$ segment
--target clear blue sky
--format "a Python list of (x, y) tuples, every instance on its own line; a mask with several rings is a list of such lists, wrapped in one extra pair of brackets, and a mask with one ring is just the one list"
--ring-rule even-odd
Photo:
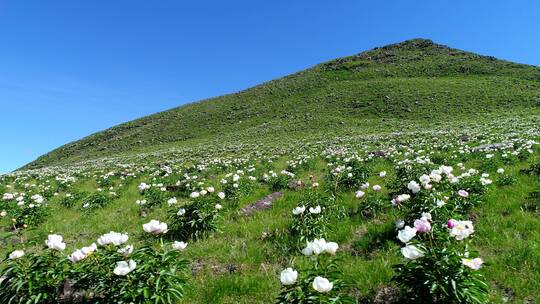
[(6, 0), (0, 0), (0, 172), (10, 171), (61, 145), (122, 122), (200, 99), (235, 91), (300, 70), (323, 61), (410, 38), (422, 37), (455, 47), (523, 63), (540, 65), (540, 1), (459, 0), (347, 1), (277, 1), (148, 1)]

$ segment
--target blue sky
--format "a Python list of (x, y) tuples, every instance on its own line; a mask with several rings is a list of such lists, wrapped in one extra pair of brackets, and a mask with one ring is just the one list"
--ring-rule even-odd
[(147, 1), (143, 0), (87, 1), (0, 0), (0, 137), (0, 172), (8, 172), (61, 145), (122, 122), (197, 100), (236, 91), (297, 71), (326, 60), (356, 53), (369, 48), (416, 37), (422, 37), (455, 47), (522, 63), (540, 65), (540, 1), (457, 0), (361, 1), (279, 1)]

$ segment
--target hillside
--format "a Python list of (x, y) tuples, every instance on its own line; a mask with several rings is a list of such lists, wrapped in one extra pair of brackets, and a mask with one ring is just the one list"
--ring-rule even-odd
[(53, 165), (66, 164), (88, 159), (140, 151), (152, 151), (164, 146), (188, 146), (195, 142), (214, 140), (227, 140), (253, 142), (268, 140), (276, 136), (296, 137), (307, 131), (312, 134), (324, 133), (330, 130), (337, 134), (351, 128), (366, 130), (382, 125), (398, 130), (400, 126), (392, 122), (404, 120), (421, 123), (430, 123), (442, 119), (449, 121), (457, 117), (461, 120), (491, 113), (505, 115), (532, 110), (538, 111), (540, 101), (540, 68), (508, 62), (447, 47), (425, 39), (415, 39), (378, 48), (352, 56), (333, 60), (283, 78), (271, 81), (240, 92), (200, 101), (125, 123), (65, 145), (40, 157), (23, 168), (30, 169)]

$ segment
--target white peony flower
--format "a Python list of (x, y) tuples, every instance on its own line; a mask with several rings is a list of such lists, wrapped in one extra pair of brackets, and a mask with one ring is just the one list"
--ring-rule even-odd
[(442, 177), (439, 172), (438, 172), (434, 170), (434, 171), (431, 172), (430, 177), (431, 181), (435, 182), (437, 183), (441, 181)]
[(150, 188), (150, 186), (145, 183), (142, 183), (138, 185), (138, 189), (141, 193), (142, 192), (145, 190)]
[(92, 253), (97, 250), (97, 245), (94, 243), (93, 243), (89, 246), (88, 246), (81, 248), (81, 251), (86, 255), (88, 255)]
[(314, 280), (312, 285), (315, 290), (321, 293), (325, 293), (331, 291), (333, 287), (333, 283), (328, 280), (328, 279), (318, 276), (314, 279)]
[(313, 214), (320, 214), (321, 212), (321, 208), (319, 205), (314, 208), (312, 207), (309, 208), (309, 212)]
[(280, 280), (283, 285), (291, 285), (295, 283), (298, 277), (298, 273), (297, 271), (292, 269), (293, 268), (288, 268), (284, 270), (283, 270), (280, 275)]
[(325, 252), (326, 252), (332, 255), (335, 255), (339, 247), (339, 245), (337, 243), (333, 242), (327, 242), (326, 245)]
[(324, 238), (320, 238), (322, 239), (315, 239), (311, 242), (307, 242), (306, 246), (302, 251), (303, 254), (307, 256), (318, 255), (325, 252), (334, 255), (338, 249), (339, 247), (337, 243), (333, 242), (326, 242)]
[(410, 199), (410, 195), (408, 194), (402, 194), (398, 195), (395, 199), (395, 202), (398, 203), (402, 203)]
[(305, 211), (306, 207), (304, 206), (299, 206), (295, 208), (294, 208), (292, 212), (294, 215), (298, 215), (303, 213)]
[(423, 174), (425, 175), (422, 175), (419, 179), (422, 184), (426, 184), (430, 182), (430, 179), (429, 175)]
[(177, 204), (177, 200), (176, 197), (172, 197), (174, 198), (170, 198), (167, 202), (169, 207), (173, 205)]
[(175, 250), (179, 250), (180, 251), (184, 250), (187, 246), (188, 244), (182, 241), (176, 241), (172, 244), (172, 248)]
[(468, 237), (473, 233), (474, 233), (474, 227), (471, 221), (456, 221), (454, 220), (451, 228), (449, 232), (451, 236), (456, 238), (456, 240), (462, 240)]
[(419, 184), (415, 181), (410, 181), (407, 186), (408, 189), (412, 191), (413, 194), (415, 194), (419, 192), (421, 188)]
[(128, 234), (123, 234), (112, 231), (108, 233), (103, 235), (98, 238), (97, 243), (101, 246), (105, 246), (111, 244), (117, 246), (118, 246), (127, 242), (128, 238)]
[(417, 230), (418, 229), (409, 226), (405, 226), (403, 229), (398, 232), (398, 238), (401, 242), (406, 243), (408, 243), (411, 239), (415, 237)]
[(400, 249), (404, 257), (408, 259), (414, 260), (423, 256), (424, 255), (416, 246), (412, 245), (408, 245)]
[(86, 256), (82, 251), (78, 249), (79, 250), (74, 251), (68, 258), (71, 262), (76, 263), (86, 258)]
[(115, 268), (113, 272), (117, 275), (120, 276), (125, 276), (136, 268), (136, 262), (132, 260), (129, 260), (129, 262), (123, 261), (117, 262), (117, 266)]
[(13, 251), (9, 256), (9, 259), (16, 259), (20, 258), (25, 255), (25, 252), (22, 250), (17, 250)]
[(48, 248), (55, 250), (63, 251), (65, 249), (66, 245), (63, 241), (63, 237), (59, 235), (53, 234), (48, 236), (48, 240), (45, 241), (45, 245), (46, 244)]
[(93, 242), (90, 246), (84, 247), (75, 251), (68, 257), (71, 262), (75, 263), (80, 261), (84, 259), (90, 255), (97, 250), (97, 245)]
[(1, 199), (6, 200), (10, 200), (14, 199), (15, 196), (11, 193), (4, 193), (3, 196), (3, 198)]
[(444, 166), (444, 165), (440, 167), (439, 170), (443, 173), (447, 175), (451, 174), (453, 170), (453, 167), (449, 166)]
[(155, 235), (163, 234), (167, 232), (168, 231), (168, 227), (166, 223), (157, 221), (158, 220), (151, 220), (151, 221), (145, 224), (143, 224), (143, 230), (146, 232), (151, 233)]
[(481, 184), (485, 186), (491, 184), (492, 182), (492, 180), (482, 177), (481, 179), (480, 177), (480, 180)]
[(476, 270), (480, 269), (482, 264), (483, 264), (483, 260), (480, 258), (469, 259), (465, 258), (466, 259), (462, 259), (462, 264), (474, 270)]
[(119, 249), (117, 252), (127, 257), (128, 256), (132, 253), (134, 249), (133, 245), (128, 245), (124, 247)]

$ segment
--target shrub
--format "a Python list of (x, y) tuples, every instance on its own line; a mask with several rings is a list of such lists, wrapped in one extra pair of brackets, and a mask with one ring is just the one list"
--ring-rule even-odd
[(329, 187), (333, 191), (349, 189), (356, 189), (362, 184), (366, 182), (370, 175), (372, 171), (372, 166), (370, 162), (366, 161), (362, 161), (355, 158), (341, 165), (338, 165), (332, 168), (326, 175), (326, 180)]
[(391, 205), (388, 199), (380, 195), (369, 195), (362, 198), (358, 206), (358, 211), (362, 216), (367, 218), (371, 218), (382, 212), (390, 209)]
[(168, 216), (169, 230), (167, 234), (167, 237), (177, 240), (181, 240), (185, 241), (191, 239), (198, 239), (211, 233), (219, 230), (218, 224), (220, 216), (219, 217), (220, 200), (216, 196), (209, 194), (198, 197), (180, 208), (176, 207), (171, 207), (168, 212)]
[[(97, 250), (95, 245), (79, 251), (78, 259), (72, 259), (77, 251), (70, 256), (70, 261), (63, 256), (56, 250), (46, 249), (41, 254), (31, 253), (21, 256), (7, 259), (0, 263), (0, 302), (8, 304), (37, 303), (93, 303), (97, 304), (120, 303), (152, 303), (169, 304), (176, 303), (183, 297), (187, 283), (189, 263), (181, 256), (181, 252), (163, 244), (156, 246), (148, 244), (134, 250), (120, 250), (112, 244), (105, 245)], [(125, 264), (130, 269), (120, 268), (121, 262)], [(69, 285), (67, 293), (65, 287)], [(127, 237), (121, 243), (127, 241)]]
[(540, 175), (540, 163), (534, 163), (536, 164), (532, 164), (529, 168), (521, 169), (520, 172), (525, 174), (536, 175)]
[(157, 187), (152, 187), (150, 188), (145, 190), (143, 194), (144, 198), (145, 201), (146, 199), (146, 203), (143, 207), (146, 209), (151, 209), (162, 204), (167, 201), (168, 196), (166, 192)]
[(276, 173), (272, 171), (269, 171), (269, 173), (264, 175), (263, 178), (264, 182), (268, 184), (270, 190), (275, 191), (279, 191), (279, 190), (287, 188), (289, 183), (294, 177), (295, 176), (293, 173), (283, 170), (285, 171), (279, 172), (281, 173)]
[(250, 194), (253, 189), (253, 185), (252, 181), (251, 181), (246, 178), (242, 178), (235, 182), (228, 182), (222, 185), (223, 191), (227, 200), (232, 207), (236, 207), (239, 203), (240, 199)]
[(73, 207), (75, 205), (81, 202), (84, 198), (88, 196), (89, 194), (85, 192), (74, 192), (67, 195), (67, 194), (59, 200), (59, 204), (67, 208)]
[(539, 186), (539, 190), (530, 192), (526, 198), (524, 203), (522, 205), (521, 210), (529, 212), (536, 213), (540, 212), (540, 188)]
[[(341, 277), (341, 271), (338, 265), (338, 260), (334, 256), (330, 255), (323, 251), (323, 252), (315, 254), (311, 253), (309, 261), (297, 271), (291, 268), (285, 269), (281, 274), (282, 289), (275, 302), (280, 304), (291, 303), (300, 304), (317, 303), (353, 303), (353, 300), (348, 296), (343, 294), (343, 290), (347, 287)], [(314, 242), (320, 242), (328, 244), (323, 240), (314, 240)]]
[(83, 209), (88, 210), (93, 210), (103, 208), (107, 206), (111, 201), (111, 198), (105, 194), (101, 192), (96, 192), (92, 194), (91, 194), (82, 200), (82, 205)]
[(30, 205), (31, 204), (18, 207), (12, 211), (12, 217), (15, 219), (14, 224), (17, 228), (22, 227), (31, 226), (35, 226), (45, 221), (48, 216), (50, 212), (48, 205), (44, 204), (36, 204)]
[(57, 299), (61, 285), (66, 278), (67, 260), (56, 253), (50, 251), (40, 255), (31, 253), (17, 259), (6, 259), (0, 266), (0, 274), (4, 279), (0, 281), (0, 302), (5, 304), (26, 303), (58, 303)]
[(326, 237), (333, 221), (337, 220), (345, 214), (344, 208), (335, 204), (335, 197), (332, 193), (324, 192), (319, 190), (309, 189), (299, 203), (296, 210), (303, 210), (297, 214), (293, 214), (293, 218), (288, 230), (291, 236), (295, 237), (298, 245), (302, 246), (307, 240)]
[(368, 227), (367, 233), (353, 243), (352, 246), (356, 254), (364, 256), (371, 254), (374, 250), (389, 248), (391, 244), (395, 243), (396, 240), (395, 235), (396, 229), (393, 223), (387, 223), (382, 225), (373, 225)]
[[(441, 221), (433, 221), (429, 231), (417, 232), (413, 239), (406, 240), (406, 246), (401, 249), (406, 261), (395, 266), (395, 274), (393, 281), (399, 286), (409, 302), (416, 303), (488, 303), (488, 287), (480, 269), (482, 261), (477, 258), (477, 253), (470, 249), (469, 234), (473, 232), (472, 223), (467, 224), (468, 234), (457, 236), (451, 234), (452, 230), (443, 227)], [(415, 221), (415, 227), (419, 228)]]
[[(75, 290), (82, 291), (91, 303), (161, 303), (166, 304), (175, 303), (183, 297), (187, 283), (187, 277), (188, 262), (182, 258), (179, 251), (160, 249), (156, 250), (149, 246), (145, 246), (135, 250), (127, 257), (120, 254), (113, 248), (97, 251), (91, 259), (86, 259), (76, 264), (69, 277), (73, 280), (73, 286)], [(116, 275), (113, 271), (117, 262), (133, 260), (136, 264), (135, 269), (124, 276)]]
[(517, 181), (518, 180), (514, 177), (510, 175), (504, 174), (506, 175), (499, 176), (497, 180), (496, 181), (497, 186), (505, 186), (514, 185)]
[(396, 166), (396, 170), (395, 177), (389, 183), (389, 188), (392, 190), (391, 195), (397, 195), (409, 192), (408, 185), (409, 181), (414, 181), (424, 174), (428, 173), (435, 168), (435, 165), (425, 162), (415, 162), (403, 164)]

